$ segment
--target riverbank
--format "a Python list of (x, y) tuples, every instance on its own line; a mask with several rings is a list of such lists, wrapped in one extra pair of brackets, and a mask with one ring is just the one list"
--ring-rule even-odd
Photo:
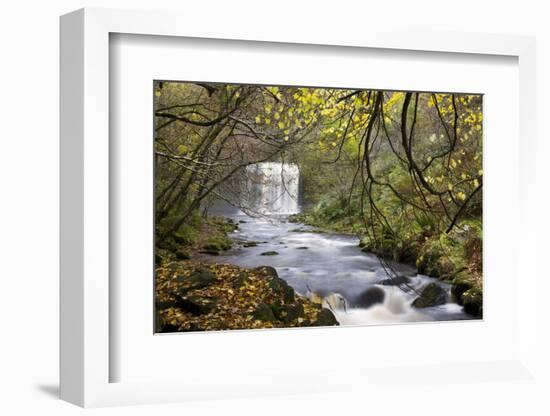
[(296, 294), (293, 288), (280, 278), (274, 268), (267, 266), (249, 269), (229, 264), (214, 264), (191, 260), (166, 261), (156, 269), (156, 332), (179, 332), (217, 330), (301, 327), (338, 325), (333, 313), (317, 303)]

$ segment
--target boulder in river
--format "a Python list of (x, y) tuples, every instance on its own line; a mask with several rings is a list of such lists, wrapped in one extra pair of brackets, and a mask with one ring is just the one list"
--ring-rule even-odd
[(280, 254), (276, 251), (269, 251), (261, 253), (262, 256), (271, 256), (278, 255)]
[(440, 305), (447, 303), (448, 297), (447, 292), (440, 286), (432, 282), (427, 285), (422, 291), (420, 295), (411, 305), (418, 308), (430, 307)]
[(360, 294), (355, 303), (358, 307), (368, 308), (374, 305), (379, 303), (383, 303), (385, 298), (385, 294), (384, 290), (378, 287), (374, 286), (369, 288), (361, 294)]
[(301, 250), (305, 250), (310, 248), (306, 246), (299, 246), (301, 247), (297, 247), (297, 249)]

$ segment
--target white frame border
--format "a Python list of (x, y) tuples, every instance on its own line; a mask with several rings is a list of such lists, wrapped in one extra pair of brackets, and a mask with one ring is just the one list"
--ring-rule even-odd
[[(536, 83), (535, 38), (529, 37), (467, 33), (451, 33), (389, 28), (385, 31), (352, 28), (329, 36), (323, 29), (308, 28), (307, 32), (284, 31), (267, 20), (259, 27), (245, 28), (246, 35), (236, 33), (230, 21), (219, 20), (205, 28), (199, 20), (187, 19), (176, 13), (129, 11), (101, 9), (82, 9), (61, 17), (61, 103), (60, 242), (61, 246), (60, 277), (61, 302), (60, 307), (60, 394), (62, 399), (81, 406), (99, 406), (179, 401), (212, 397), (197, 380), (175, 383), (109, 383), (109, 33), (116, 33), (307, 44), (475, 54), (517, 56), (519, 64), (520, 102), (519, 132), (521, 143), (519, 154), (521, 173), (520, 241), (536, 241), (536, 218), (531, 208), (535, 206), (536, 132)], [(525, 265), (523, 289), (518, 287), (520, 334), (519, 356), (517, 361), (477, 364), (475, 369), (496, 374), (505, 369), (519, 379), (535, 377), (537, 340), (536, 299), (537, 270), (534, 254), (519, 244), (518, 262)], [(340, 390), (349, 386), (336, 382), (317, 383), (304, 390), (300, 384), (287, 382), (286, 392), (304, 393), (325, 390)], [(253, 384), (228, 389), (224, 397), (250, 396), (267, 393)], [(436, 369), (419, 366), (414, 373), (428, 380), (448, 364), (443, 364)], [(368, 373), (371, 380), (380, 377), (378, 370)]]

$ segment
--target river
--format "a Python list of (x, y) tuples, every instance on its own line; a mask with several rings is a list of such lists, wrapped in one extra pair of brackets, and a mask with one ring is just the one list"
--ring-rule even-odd
[[(439, 321), (473, 319), (473, 317), (463, 312), (463, 308), (451, 299), (450, 285), (430, 277), (418, 274), (415, 268), (406, 264), (392, 263), (393, 268), (410, 279), (408, 284), (411, 288), (382, 284), (388, 277), (378, 258), (372, 254), (362, 252), (358, 245), (358, 239), (353, 236), (318, 232), (314, 227), (288, 222), (285, 218), (279, 219), (253, 218), (242, 213), (227, 215), (239, 224), (239, 229), (230, 235), (236, 243), (234, 248), (219, 256), (211, 256), (210, 260), (251, 268), (265, 265), (274, 267), (281, 278), (285, 279), (301, 296), (311, 297), (316, 295), (328, 299), (337, 319), (341, 325), (367, 325), (404, 322)], [(425, 285), (434, 281), (448, 291), (450, 301), (443, 305), (425, 308), (413, 308), (411, 304)], [(383, 302), (366, 307), (360, 303), (360, 295), (372, 287), (377, 287), (384, 292)], [(256, 242), (257, 246), (245, 247), (251, 242)], [(267, 252), (276, 252), (276, 255), (261, 255)]]
[[(417, 274), (416, 267), (392, 262), (391, 267), (407, 280), (407, 284), (399, 287), (391, 284), (385, 269), (376, 255), (362, 252), (358, 245), (359, 239), (353, 236), (331, 233), (321, 233), (313, 227), (288, 221), (288, 215), (299, 212), (299, 169), (297, 165), (265, 162), (247, 167), (248, 181), (243, 188), (242, 199), (260, 215), (249, 216), (238, 210), (220, 206), (212, 212), (231, 218), (240, 227), (231, 236), (235, 242), (234, 248), (218, 256), (209, 256), (210, 261), (229, 263), (244, 267), (273, 266), (281, 278), (286, 280), (298, 294), (309, 298), (324, 299), (323, 305), (332, 309), (340, 325), (368, 325), (403, 322), (438, 321), (473, 319), (452, 299), (451, 286), (431, 277)], [(415, 308), (410, 305), (429, 282), (435, 282), (448, 292), (448, 303), (428, 308)], [(262, 255), (270, 252), (274, 255)], [(368, 290), (370, 295), (364, 296)]]

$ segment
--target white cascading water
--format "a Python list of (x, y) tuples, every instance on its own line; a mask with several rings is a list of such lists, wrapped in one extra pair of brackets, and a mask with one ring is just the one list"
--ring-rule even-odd
[(247, 167), (247, 174), (249, 177), (249, 182), (248, 187), (254, 209), (260, 213), (267, 215), (289, 215), (299, 213), (298, 197), (299, 187), (299, 169), (297, 165), (293, 164), (274, 162), (264, 162), (256, 164)]

